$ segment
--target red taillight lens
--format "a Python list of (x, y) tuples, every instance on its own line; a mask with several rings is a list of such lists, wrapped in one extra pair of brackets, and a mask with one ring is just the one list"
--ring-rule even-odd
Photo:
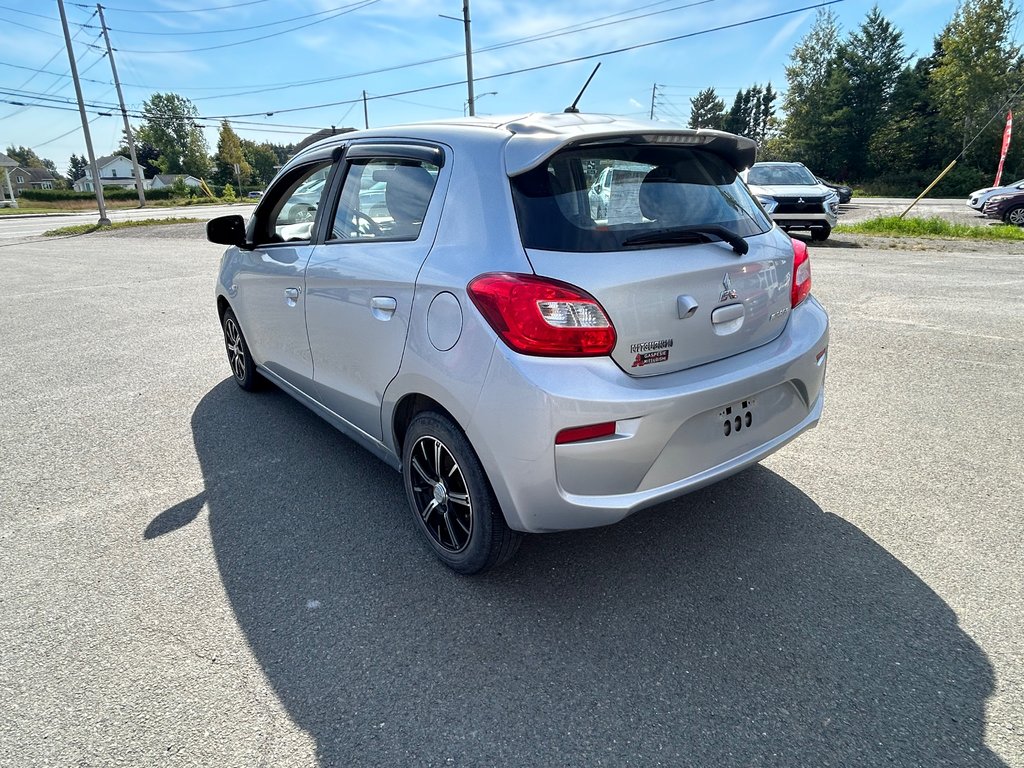
[(809, 294), (811, 290), (811, 271), (808, 251), (806, 244), (801, 241), (792, 239), (794, 256), (792, 285), (791, 290), (791, 306), (795, 307), (803, 301)]
[(555, 441), (556, 444), (566, 444), (588, 440), (615, 434), (615, 422), (607, 422), (605, 423), (597, 424), (565, 429), (557, 433)]
[(613, 326), (599, 303), (589, 294), (569, 284), (532, 275), (500, 273), (477, 276), (467, 287), (470, 298), (490, 325), (509, 347), (518, 352), (529, 355), (578, 357), (608, 355), (615, 346), (616, 336)]

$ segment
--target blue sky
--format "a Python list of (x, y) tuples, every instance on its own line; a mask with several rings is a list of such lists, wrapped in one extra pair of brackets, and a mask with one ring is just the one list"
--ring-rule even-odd
[[(174, 91), (192, 100), (206, 120), (208, 143), (214, 152), (218, 119), (228, 115), (242, 138), (290, 143), (325, 125), (363, 127), (363, 91), (367, 91), (369, 126), (462, 116), (467, 100), (463, 24), (438, 15), (462, 18), (461, 0), (114, 0), (103, 6), (128, 109), (138, 109), (150, 93)], [(770, 81), (777, 90), (785, 89), (784, 68), (794, 45), (805, 35), (814, 20), (813, 0), (606, 0), (602, 2), (470, 0), (478, 114), (504, 115), (534, 111), (559, 111), (571, 102), (597, 62), (603, 64), (579, 105), (583, 111), (648, 117), (655, 83), (654, 119), (685, 125), (691, 96), (712, 85), (729, 106), (738, 89)], [(0, 145), (28, 145), (65, 171), (69, 155), (86, 150), (68, 64), (55, 0), (0, 0)], [(86, 101), (96, 155), (110, 154), (122, 135), (120, 114), (102, 115), (116, 98), (93, 3), (65, 1)], [(903, 32), (908, 54), (925, 55), (957, 7), (953, 0), (902, 0), (878, 3), (882, 13)], [(874, 4), (873, 0), (844, 0), (832, 5), (845, 32), (857, 27)], [(672, 38), (680, 39), (517, 74), (506, 73)]]

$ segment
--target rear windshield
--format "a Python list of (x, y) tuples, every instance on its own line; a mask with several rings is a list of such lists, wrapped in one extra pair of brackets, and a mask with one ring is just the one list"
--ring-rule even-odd
[(689, 147), (658, 145), (612, 144), (566, 150), (555, 155), (538, 167), (511, 179), (514, 202), (524, 247), (536, 249), (577, 252), (602, 252), (624, 250), (624, 242), (651, 232), (682, 227), (721, 226), (742, 237), (764, 233), (773, 227), (733, 168), (715, 154)]
[(762, 166), (755, 165), (748, 171), (747, 182), (752, 185), (817, 185), (817, 180), (806, 167), (798, 165), (786, 166), (774, 166), (770, 165)]

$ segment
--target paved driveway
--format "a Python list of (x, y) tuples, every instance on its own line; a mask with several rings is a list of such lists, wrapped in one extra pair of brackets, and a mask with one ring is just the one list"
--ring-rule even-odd
[(609, 528), (528, 538), (515, 562), (484, 578), (457, 578), (427, 555), (407, 514), (399, 476), (277, 391), (248, 396), (230, 382), (211, 300), (218, 249), (203, 242), (199, 225), (98, 234), (0, 249), (5, 286), (0, 315), (0, 766), (365, 766), (1024, 766), (1024, 620), (1019, 411), (1024, 315), (1020, 252), (905, 249), (887, 242), (836, 240), (812, 251), (815, 289), (834, 319), (823, 424), (754, 469)]

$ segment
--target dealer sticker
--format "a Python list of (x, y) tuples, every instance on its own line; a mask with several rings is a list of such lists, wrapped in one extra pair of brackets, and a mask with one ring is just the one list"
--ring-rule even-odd
[(666, 362), (669, 358), (669, 350), (665, 349), (659, 351), (637, 354), (631, 367), (642, 367), (651, 364)]

